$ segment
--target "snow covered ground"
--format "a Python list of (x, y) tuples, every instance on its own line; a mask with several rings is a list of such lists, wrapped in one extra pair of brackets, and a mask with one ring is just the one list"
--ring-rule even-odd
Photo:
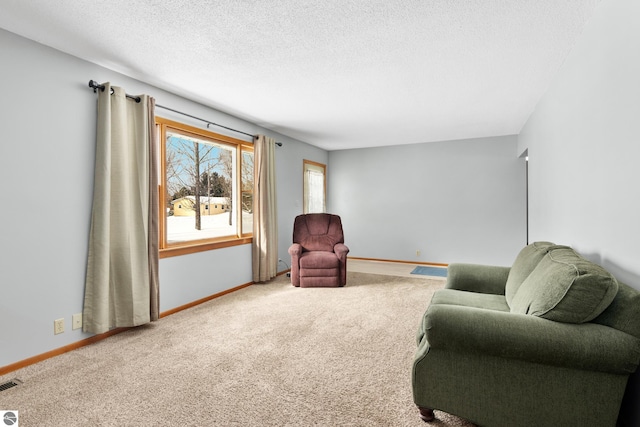
[[(222, 214), (201, 216), (201, 230), (195, 230), (195, 216), (167, 216), (167, 239), (169, 243), (180, 242), (226, 236), (233, 236), (237, 233), (235, 224), (229, 225), (230, 213), (220, 213)], [(244, 230), (252, 230), (253, 214), (244, 212), (243, 213)]]

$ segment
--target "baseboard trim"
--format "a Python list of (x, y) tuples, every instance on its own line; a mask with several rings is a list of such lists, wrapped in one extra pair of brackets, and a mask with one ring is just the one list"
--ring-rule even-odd
[(196, 306), (214, 299), (247, 287), (252, 285), (253, 283), (249, 282), (235, 287), (209, 296), (189, 303), (160, 313), (160, 319), (176, 313)]
[(67, 345), (14, 363), (0, 368), (0, 376), (34, 364), (79, 348), (89, 345), (102, 340), (119, 333), (133, 328), (128, 327), (126, 328), (117, 328), (104, 333), (92, 336), (87, 338)]
[(386, 262), (395, 263), (411, 264), (418, 265), (436, 266), (441, 267), (446, 267), (450, 264), (445, 263), (423, 262), (411, 261), (401, 260), (379, 259), (375, 258), (359, 257), (348, 257), (348, 259), (368, 261)]
[[(67, 345), (23, 360), (1, 367), (0, 368), (0, 376), (51, 358), (80, 348), (97, 342), (122, 332), (132, 329), (132, 327), (124, 327), (114, 329), (104, 333), (95, 335)], [(254, 283), (249, 282), (189, 303), (160, 313), (159, 317), (163, 318), (176, 313), (193, 307), (214, 299), (250, 286)], [(288, 271), (279, 272), (278, 275), (284, 274)]]

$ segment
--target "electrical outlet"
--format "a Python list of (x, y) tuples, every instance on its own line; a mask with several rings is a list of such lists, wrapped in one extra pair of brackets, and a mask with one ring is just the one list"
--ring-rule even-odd
[(80, 329), (82, 326), (82, 313), (77, 313), (72, 316), (72, 328), (73, 330)]
[(416, 256), (419, 257), (421, 253), (421, 251), (420, 250), (416, 250)]
[(58, 319), (54, 320), (54, 334), (60, 334), (64, 332), (64, 318), (60, 318), (62, 319)]

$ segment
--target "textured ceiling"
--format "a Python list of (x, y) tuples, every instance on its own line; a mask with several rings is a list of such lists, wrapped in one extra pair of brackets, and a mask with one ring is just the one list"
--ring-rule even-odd
[(599, 0), (270, 0), (2, 0), (0, 7), (0, 27), (39, 42), (314, 145), (330, 150), (513, 134), (518, 134), (591, 16)]

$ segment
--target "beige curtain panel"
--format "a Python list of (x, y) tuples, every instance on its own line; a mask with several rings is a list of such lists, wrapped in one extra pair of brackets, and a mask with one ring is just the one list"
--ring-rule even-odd
[(103, 333), (113, 328), (137, 326), (158, 319), (159, 303), (158, 280), (158, 243), (157, 144), (154, 126), (154, 99), (146, 95), (139, 96), (139, 102), (127, 97), (124, 89), (105, 83), (105, 91), (98, 91), (98, 110), (94, 191), (83, 315), (83, 331), (94, 333)]
[(258, 134), (254, 142), (254, 204), (252, 258), (253, 276), (253, 282), (265, 282), (276, 276), (278, 261), (278, 248), (277, 243), (278, 235), (276, 201), (275, 150), (275, 139)]

